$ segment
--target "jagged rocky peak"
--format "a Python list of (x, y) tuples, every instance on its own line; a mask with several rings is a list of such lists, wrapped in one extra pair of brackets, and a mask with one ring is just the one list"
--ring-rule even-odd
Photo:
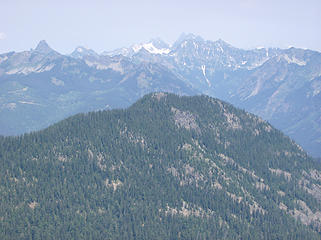
[(199, 49), (200, 47), (202, 48), (206, 47), (207, 48), (214, 48), (219, 49), (222, 53), (224, 50), (222, 49), (234, 48), (233, 46), (226, 42), (221, 39), (215, 40), (217, 41), (205, 40), (200, 36), (190, 33), (188, 34), (182, 33), (180, 37), (178, 39), (173, 45), (174, 50), (175, 49), (180, 48), (188, 48), (186, 49), (194, 48)]
[(35, 51), (40, 52), (46, 54), (51, 53), (49, 52), (53, 52), (55, 51), (51, 48), (50, 47), (45, 40), (41, 40), (38, 44), (36, 48), (35, 47)]
[(170, 45), (165, 42), (159, 38), (156, 38), (144, 43), (135, 44), (128, 48), (123, 48), (117, 49), (113, 51), (106, 51), (101, 54), (103, 55), (107, 55), (111, 56), (122, 55), (127, 57), (131, 57), (137, 54), (137, 53), (142, 54), (142, 53), (146, 55), (146, 56), (150, 54), (156, 54), (165, 55), (169, 53), (171, 49), (170, 50)]

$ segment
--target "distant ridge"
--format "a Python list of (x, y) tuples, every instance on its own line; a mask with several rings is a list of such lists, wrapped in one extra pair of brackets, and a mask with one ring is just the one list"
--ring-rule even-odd
[(263, 48), (248, 50), (235, 48), (222, 40), (210, 41), (193, 34), (182, 34), (178, 40), (171, 46), (158, 38), (113, 51), (99, 54), (90, 49), (79, 47), (70, 55), (62, 55), (51, 49), (45, 41), (41, 41), (34, 51), (26, 51), (19, 53), (6, 53), (0, 55), (0, 135), (15, 135), (43, 128), (51, 124), (74, 114), (93, 110), (128, 106), (145, 94), (156, 91), (163, 91), (191, 95), (201, 93), (219, 98), (260, 116), (291, 137), (313, 156), (321, 157), (321, 109), (321, 53), (314, 51), (295, 48), (284, 49), (274, 48)]

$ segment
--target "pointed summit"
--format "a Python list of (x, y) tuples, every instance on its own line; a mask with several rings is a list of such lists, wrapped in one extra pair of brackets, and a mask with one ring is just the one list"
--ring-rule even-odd
[(42, 53), (47, 54), (51, 52), (54, 52), (54, 50), (50, 48), (46, 41), (45, 40), (41, 40), (38, 44), (36, 48), (35, 47), (35, 51), (41, 52)]

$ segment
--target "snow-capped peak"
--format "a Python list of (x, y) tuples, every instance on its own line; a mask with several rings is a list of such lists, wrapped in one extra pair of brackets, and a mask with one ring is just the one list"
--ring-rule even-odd
[(137, 45), (132, 46), (132, 48), (135, 54), (136, 53), (138, 52), (143, 48), (149, 52), (150, 53), (155, 54), (159, 54), (164, 55), (162, 54), (167, 54), (171, 51), (170, 50), (169, 48), (158, 48), (154, 46), (153, 42), (148, 42), (150, 43), (139, 44), (135, 44)]
[(169, 48), (156, 48), (152, 42), (146, 44), (145, 45), (144, 43), (142, 47), (146, 49), (149, 52), (153, 54), (167, 54), (171, 51), (170, 50)]
[(71, 54), (72, 57), (77, 58), (83, 58), (85, 56), (98, 56), (98, 54), (94, 51), (90, 49), (80, 46), (76, 48)]
[(136, 44), (131, 47), (135, 54), (136, 53), (139, 51), (140, 51), (140, 49), (144, 46), (141, 44)]

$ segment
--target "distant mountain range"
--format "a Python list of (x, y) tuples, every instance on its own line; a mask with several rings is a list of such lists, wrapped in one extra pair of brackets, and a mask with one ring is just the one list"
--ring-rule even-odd
[(260, 118), (223, 101), (206, 96), (181, 97), (173, 94), (159, 92), (146, 95), (127, 109), (91, 112), (70, 117), (41, 131), (17, 137), (0, 137), (0, 239), (147, 239), (265, 239), (318, 240), (321, 236), (321, 166), (288, 137)]
[(246, 50), (235, 48), (222, 40), (208, 41), (192, 34), (183, 34), (172, 46), (159, 39), (125, 48), (99, 54), (83, 47), (77, 47), (71, 55), (63, 55), (51, 49), (45, 41), (41, 41), (34, 50), (16, 53), (11, 52), (0, 55), (0, 133), (6, 135), (15, 135), (40, 129), (76, 113), (104, 109), (124, 107), (128, 106), (146, 93), (157, 91), (164, 91), (187, 95), (205, 94), (219, 98), (260, 116), (291, 137), (313, 156), (321, 157), (321, 53), (315, 51), (292, 48), (287, 49), (265, 48)]

